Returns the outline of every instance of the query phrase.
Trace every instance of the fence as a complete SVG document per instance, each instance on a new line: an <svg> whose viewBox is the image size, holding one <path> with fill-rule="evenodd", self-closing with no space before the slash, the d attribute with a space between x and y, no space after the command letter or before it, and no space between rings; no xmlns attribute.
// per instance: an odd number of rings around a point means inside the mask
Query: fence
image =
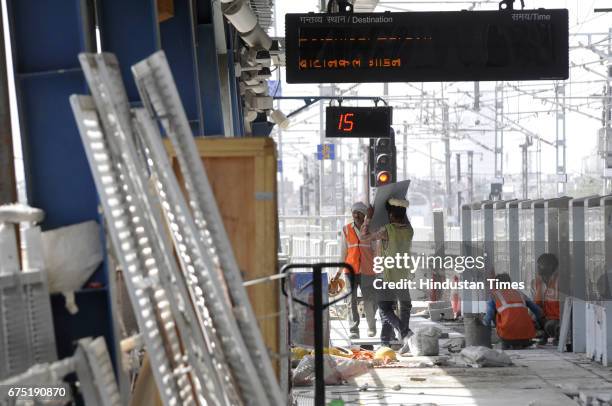
<svg viewBox="0 0 612 406"><path fill-rule="evenodd" d="M340 245L342 238L342 227L352 221L351 216L344 215L326 216L279 216L280 238L280 251L288 257L290 262L303 262L308 263L336 261L340 259ZM430 250L425 247L434 246L428 243L435 241L433 227L415 227L414 247ZM460 227L444 227L444 241L460 241ZM422 241L426 244L417 244Z"/></svg>

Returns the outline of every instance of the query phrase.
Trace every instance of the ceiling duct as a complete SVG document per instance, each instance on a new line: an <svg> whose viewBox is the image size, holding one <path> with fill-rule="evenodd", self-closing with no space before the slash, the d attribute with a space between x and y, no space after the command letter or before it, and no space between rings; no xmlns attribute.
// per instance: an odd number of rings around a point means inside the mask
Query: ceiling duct
<svg viewBox="0 0 612 406"><path fill-rule="evenodd" d="M273 12L273 7L274 5L272 0L250 0L250 4L252 9L256 15L260 25L264 31L268 31L272 24Z"/></svg>
<svg viewBox="0 0 612 406"><path fill-rule="evenodd" d="M379 0L354 0L353 5L353 11L356 12L364 13L369 12L374 12L374 11L377 6L379 2Z"/></svg>

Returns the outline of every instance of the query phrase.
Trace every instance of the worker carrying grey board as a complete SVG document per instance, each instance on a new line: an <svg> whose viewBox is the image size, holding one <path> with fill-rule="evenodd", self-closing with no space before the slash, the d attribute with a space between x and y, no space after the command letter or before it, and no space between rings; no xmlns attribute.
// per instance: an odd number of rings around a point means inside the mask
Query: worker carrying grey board
<svg viewBox="0 0 612 406"><path fill-rule="evenodd" d="M536 302L543 310L543 318L541 321L544 331L544 335L540 338L540 344L544 345L548 342L548 338L552 337L554 346L558 344L560 329L560 310L558 286L558 273L557 269L559 264L558 260L554 254L550 253L545 253L540 255L537 261L537 273L535 298Z"/></svg>
<svg viewBox="0 0 612 406"><path fill-rule="evenodd" d="M412 278L409 268L393 265L388 267L386 263L382 272L382 289L376 289L380 314L383 324L380 337L382 346L389 346L394 332L402 340L402 346L399 351L401 355L409 351L408 339L413 334L409 327L410 315L412 307L409 289L393 289L385 288L385 283L394 282L401 282ZM374 208L369 208L362 234L362 241L379 241L376 252L378 257L389 258L396 258L410 255L414 231L407 216L406 210L409 205L408 200L393 198L387 200L385 206L389 222L373 233L369 229L369 222L373 215Z"/></svg>
<svg viewBox="0 0 612 406"><path fill-rule="evenodd" d="M351 274L348 269L344 269L344 274L349 285L354 287L348 299L349 305L350 339L359 338L359 331L360 317L358 305L357 287L361 289L364 310L368 327L368 336L373 338L376 334L376 323L375 316L377 308L375 293L373 287L375 276L373 269L373 251L371 242L365 242L361 240L362 229L368 208L363 202L356 202L352 207L352 214L353 222L344 226L342 231L341 252L341 261L347 263L353 267L355 274ZM341 268L335 275L333 279L338 279L342 272Z"/></svg>
<svg viewBox="0 0 612 406"><path fill-rule="evenodd" d="M524 294L518 290L514 289L496 289L491 292L491 297L488 301L487 306L487 312L483 321L483 325L490 326L493 322L496 327L497 333L501 340L503 349L521 349L531 346L532 340L536 335L536 328L535 323L529 312L530 310L539 321L543 314L542 310ZM502 283L510 285L511 279L507 273L497 274L498 286Z"/></svg>

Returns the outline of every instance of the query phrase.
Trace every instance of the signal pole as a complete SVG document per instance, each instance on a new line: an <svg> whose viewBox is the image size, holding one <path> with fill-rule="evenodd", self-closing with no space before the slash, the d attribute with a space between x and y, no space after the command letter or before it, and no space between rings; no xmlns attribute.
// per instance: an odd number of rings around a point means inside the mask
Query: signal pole
<svg viewBox="0 0 612 406"><path fill-rule="evenodd" d="M408 136L408 125L407 121L404 121L403 124L403 180L407 180L407 154L408 146L407 148Z"/></svg>
<svg viewBox="0 0 612 406"><path fill-rule="evenodd" d="M449 124L449 108L447 102L442 102L442 116L443 122L442 133L442 137L444 141L445 151L445 183L446 201L446 205L447 219L452 215L452 202L453 198L451 188L451 156L450 147Z"/></svg>
<svg viewBox="0 0 612 406"><path fill-rule="evenodd" d="M503 183L503 166L504 134L504 91L503 82L496 82L495 85L495 159L495 182Z"/></svg>
<svg viewBox="0 0 612 406"><path fill-rule="evenodd" d="M563 196L566 192L567 181L566 166L566 111L565 106L566 102L565 93L565 85L559 83L555 85L556 117L556 141L555 145L556 153L557 192L558 196Z"/></svg>
<svg viewBox="0 0 612 406"><path fill-rule="evenodd" d="M608 53L607 78L604 96L603 126L602 133L602 137L605 137L603 145L605 146L603 190L604 194L612 193L612 28L610 28L608 38Z"/></svg>

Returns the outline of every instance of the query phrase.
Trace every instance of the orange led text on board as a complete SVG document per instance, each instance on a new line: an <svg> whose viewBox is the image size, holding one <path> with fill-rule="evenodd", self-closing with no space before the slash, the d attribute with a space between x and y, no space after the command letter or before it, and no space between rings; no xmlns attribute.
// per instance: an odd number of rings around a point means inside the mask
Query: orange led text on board
<svg viewBox="0 0 612 406"><path fill-rule="evenodd" d="M361 68L362 64L361 59L355 59L351 60L343 59L299 59L299 66L301 70L312 69L338 69ZM368 60L367 67L372 68L397 68L401 67L401 59L399 58L391 59L393 58L375 58Z"/></svg>

